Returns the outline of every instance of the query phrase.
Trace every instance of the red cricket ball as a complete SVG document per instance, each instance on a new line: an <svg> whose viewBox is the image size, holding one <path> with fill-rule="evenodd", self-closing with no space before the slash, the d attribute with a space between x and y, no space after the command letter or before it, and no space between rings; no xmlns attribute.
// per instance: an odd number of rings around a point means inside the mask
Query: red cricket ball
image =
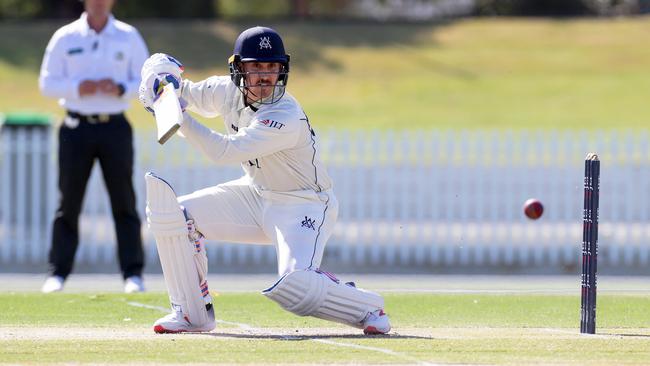
<svg viewBox="0 0 650 366"><path fill-rule="evenodd" d="M541 202L537 199L531 198L525 202L523 207L525 215L530 219L535 220L540 218L543 214L544 208Z"/></svg>

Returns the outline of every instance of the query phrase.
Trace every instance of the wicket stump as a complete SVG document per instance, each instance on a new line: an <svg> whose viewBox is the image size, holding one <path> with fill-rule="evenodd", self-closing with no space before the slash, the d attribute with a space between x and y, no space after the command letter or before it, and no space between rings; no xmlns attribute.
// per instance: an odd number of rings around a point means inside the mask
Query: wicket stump
<svg viewBox="0 0 650 366"><path fill-rule="evenodd" d="M599 188L600 182L600 162L598 156L593 153L589 153L586 158L585 163L584 190L583 228L582 257L581 294L581 316L580 333L595 334L596 317L597 269L598 239Z"/></svg>

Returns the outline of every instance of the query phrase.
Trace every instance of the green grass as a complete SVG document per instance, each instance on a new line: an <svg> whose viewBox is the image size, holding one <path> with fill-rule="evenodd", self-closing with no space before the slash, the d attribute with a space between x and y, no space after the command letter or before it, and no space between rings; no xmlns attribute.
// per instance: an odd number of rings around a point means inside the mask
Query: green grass
<svg viewBox="0 0 650 366"><path fill-rule="evenodd" d="M301 318L285 312L258 293L225 293L215 297L217 317L224 321L250 325L256 329L245 331L232 324L221 324L211 334L189 335L153 335L150 324L164 313L158 310L132 306L132 302L154 306L167 307L166 295L159 293L133 295L88 293L43 295L32 293L0 293L0 363L42 364L53 363L133 363L290 364L399 364L411 363L566 364L647 364L650 360L650 296L604 295L599 296L598 336L578 335L579 296L552 295L420 294L388 294L385 299L393 321L394 330L390 336L363 337L358 330L312 318Z"/></svg>
<svg viewBox="0 0 650 366"><path fill-rule="evenodd" d="M332 24L283 23L271 24L283 34L292 57L292 70L289 89L302 103L310 118L318 128L336 127L357 128L532 128L536 129L595 128L645 128L650 117L650 110L646 106L650 76L650 50L643 46L650 30L647 17L624 19L470 19L438 25ZM35 110L61 115L57 102L40 97L37 88L37 74L44 47L52 33L63 22L16 23L0 23L0 77L3 81L0 111ZM226 74L225 63L237 33L251 24L188 22L134 21L146 39L151 51L164 51L176 56L187 65L186 78L199 79L214 73ZM151 119L136 103L129 114L138 127L145 128L152 125ZM221 122L212 121L211 126L220 128Z"/></svg>

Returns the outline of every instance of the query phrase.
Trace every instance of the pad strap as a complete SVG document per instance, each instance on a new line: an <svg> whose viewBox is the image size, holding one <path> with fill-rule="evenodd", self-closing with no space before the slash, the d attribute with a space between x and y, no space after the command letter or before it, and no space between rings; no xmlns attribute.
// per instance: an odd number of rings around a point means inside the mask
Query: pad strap
<svg viewBox="0 0 650 366"><path fill-rule="evenodd" d="M173 309L182 313L190 323L199 326L211 321L206 306L206 300L210 299L206 280L207 272L207 257L199 239L190 241L188 234L188 222L172 188L167 182L152 173L147 173L145 177L147 197L147 222L155 237L160 261Z"/></svg>

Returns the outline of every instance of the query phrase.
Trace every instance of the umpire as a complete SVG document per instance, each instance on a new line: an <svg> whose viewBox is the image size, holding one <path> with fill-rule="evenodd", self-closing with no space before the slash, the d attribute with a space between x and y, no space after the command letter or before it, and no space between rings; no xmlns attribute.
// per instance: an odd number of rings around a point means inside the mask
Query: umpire
<svg viewBox="0 0 650 366"><path fill-rule="evenodd" d="M115 19L111 12L115 0L84 0L85 11L79 19L58 29L52 37L46 49L40 73L39 86L45 96L56 98L67 113L59 130L59 182L60 200L53 224L52 245L49 255L49 275L41 290L46 293L61 291L65 280L72 270L79 239L78 221L87 182L95 160L99 161L110 199L117 237L119 262L125 283L125 292L144 292L142 277L144 257L140 232L141 223L135 208L136 201L132 181L133 161L134 157L132 129L123 112L128 106L130 99L136 95L140 81L140 70L149 53L141 36L135 28Z"/></svg>

